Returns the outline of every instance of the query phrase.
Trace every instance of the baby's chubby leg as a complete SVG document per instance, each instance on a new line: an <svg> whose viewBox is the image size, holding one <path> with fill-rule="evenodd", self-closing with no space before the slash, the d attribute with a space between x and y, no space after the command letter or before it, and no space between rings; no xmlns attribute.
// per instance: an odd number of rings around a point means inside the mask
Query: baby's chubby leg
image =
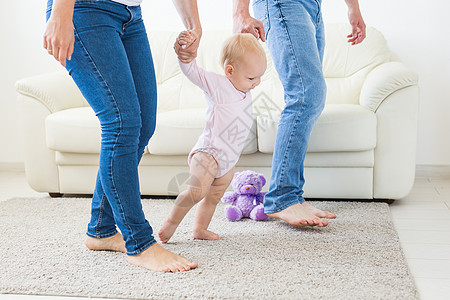
<svg viewBox="0 0 450 300"><path fill-rule="evenodd" d="M216 207L232 180L234 175L234 168L233 168L223 176L215 179L212 183L210 188L204 199L200 202L197 208L196 213L195 220L192 237L195 239L218 240L221 238L215 233L208 230L207 229L210 223Z"/></svg>
<svg viewBox="0 0 450 300"><path fill-rule="evenodd" d="M176 199L171 211L165 220L158 234L162 243L166 243L171 237L185 216L194 205L204 198L214 180L217 173L217 164L214 158L210 154L202 152L198 152L191 158L190 171L189 186L187 190L180 193Z"/></svg>

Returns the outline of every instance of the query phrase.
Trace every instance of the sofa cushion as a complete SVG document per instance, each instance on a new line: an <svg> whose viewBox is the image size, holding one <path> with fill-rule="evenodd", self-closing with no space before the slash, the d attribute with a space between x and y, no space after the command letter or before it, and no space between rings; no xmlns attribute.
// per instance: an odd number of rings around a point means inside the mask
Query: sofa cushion
<svg viewBox="0 0 450 300"><path fill-rule="evenodd" d="M101 135L101 131L99 121L91 107L82 107L63 110L49 115L45 120L46 138L47 147L51 149L64 152L83 153L100 153Z"/></svg>
<svg viewBox="0 0 450 300"><path fill-rule="evenodd" d="M189 153L202 132L205 125L204 117L207 109L187 109L185 110L177 110L162 112L158 113L155 131L149 143L148 148L149 153L163 155L180 155Z"/></svg>
<svg viewBox="0 0 450 300"><path fill-rule="evenodd" d="M161 155L187 155L196 143L204 128L205 124L205 120L206 108L195 108L193 109L188 109L160 112L157 117L156 130L148 145L148 150L150 154ZM250 154L257 152L256 127L256 120L255 120L244 147L243 154Z"/></svg>
<svg viewBox="0 0 450 300"><path fill-rule="evenodd" d="M83 107L64 110L50 115L45 120L47 145L50 149L63 152L78 153L100 153L101 135L101 131L99 122L93 110L89 107ZM201 134L205 125L205 117L206 109L200 108L198 109L190 109L169 111L158 113L156 129L154 134L146 150L153 154L162 155L188 155L198 138ZM256 127L256 120L255 120L243 151L244 155L257 152Z"/></svg>
<svg viewBox="0 0 450 300"><path fill-rule="evenodd" d="M308 148L308 152L328 152L351 151L362 151L374 149L376 145L376 127L377 123L375 114L369 110L359 105L347 104L327 104L323 112L319 118L312 132ZM280 111L267 111L257 117L258 147L259 151L266 153L273 153L275 139L280 117Z"/></svg>

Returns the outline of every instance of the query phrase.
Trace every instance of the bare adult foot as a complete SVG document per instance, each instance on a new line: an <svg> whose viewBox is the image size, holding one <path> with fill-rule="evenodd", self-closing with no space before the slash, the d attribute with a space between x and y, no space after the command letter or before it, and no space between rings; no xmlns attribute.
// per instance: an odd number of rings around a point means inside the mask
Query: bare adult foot
<svg viewBox="0 0 450 300"><path fill-rule="evenodd" d="M304 207L314 215L321 218L333 219L336 218L336 215L332 213L327 211L323 211L313 206L305 201L305 202L302 203L303 208Z"/></svg>
<svg viewBox="0 0 450 300"><path fill-rule="evenodd" d="M192 262L188 260L183 257L172 252L156 243L150 247L139 254L132 256L128 256L127 259L128 263L138 266L143 267L149 270L159 272L170 272L187 271L196 268L198 264L196 262Z"/></svg>
<svg viewBox="0 0 450 300"><path fill-rule="evenodd" d="M104 238L94 238L87 236L85 239L85 243L84 241L86 247L91 250L104 251L114 251L126 253L125 243L121 234L119 233L118 233L110 237Z"/></svg>
<svg viewBox="0 0 450 300"><path fill-rule="evenodd" d="M194 230L192 236L192 238L196 239L209 240L220 240L220 239L219 235L211 231L207 230Z"/></svg>
<svg viewBox="0 0 450 300"><path fill-rule="evenodd" d="M161 243L167 243L174 233L176 229L178 226L178 224L174 222L171 222L167 217L158 233Z"/></svg>
<svg viewBox="0 0 450 300"><path fill-rule="evenodd" d="M271 217L280 219L294 226L301 226L299 227L308 226L316 226L323 227L328 225L327 221L321 219L313 214L299 203L292 205L281 211L274 213L266 213Z"/></svg>

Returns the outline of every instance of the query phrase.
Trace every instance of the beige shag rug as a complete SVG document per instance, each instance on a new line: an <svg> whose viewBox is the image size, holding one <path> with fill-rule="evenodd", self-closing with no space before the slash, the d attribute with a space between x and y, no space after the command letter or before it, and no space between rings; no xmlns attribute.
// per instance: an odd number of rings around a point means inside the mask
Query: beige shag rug
<svg viewBox="0 0 450 300"><path fill-rule="evenodd" d="M313 202L316 206L336 213L339 217L324 228L295 228L275 219L263 222L249 220L230 222L225 219L223 211L225 205L220 203L209 229L222 236L222 241L200 241L189 238L194 214L190 212L166 248L198 262L199 267L193 271L173 274L154 273L128 264L124 253L88 251L83 245L84 233L89 218L90 198L37 198L33 199L17 198L0 203L0 226L1 232L0 255L0 293L140 299L367 299L417 299L418 295L392 222L388 205L383 203L333 202ZM143 199L145 215L156 233L174 200Z"/></svg>

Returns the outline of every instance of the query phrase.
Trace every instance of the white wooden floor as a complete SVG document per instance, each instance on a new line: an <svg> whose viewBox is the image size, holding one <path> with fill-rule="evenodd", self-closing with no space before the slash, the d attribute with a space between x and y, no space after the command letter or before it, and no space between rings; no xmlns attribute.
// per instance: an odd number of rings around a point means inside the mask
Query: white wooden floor
<svg viewBox="0 0 450 300"><path fill-rule="evenodd" d="M414 187L411 193L406 198L396 201L390 206L395 224L410 268L422 299L450 299L450 167L419 167ZM47 197L49 195L33 191L28 185L22 168L12 165L0 165L0 201L4 201L12 197L24 197L28 196L39 197ZM73 297L53 297L22 295L0 295L0 299L48 299L73 299Z"/></svg>

